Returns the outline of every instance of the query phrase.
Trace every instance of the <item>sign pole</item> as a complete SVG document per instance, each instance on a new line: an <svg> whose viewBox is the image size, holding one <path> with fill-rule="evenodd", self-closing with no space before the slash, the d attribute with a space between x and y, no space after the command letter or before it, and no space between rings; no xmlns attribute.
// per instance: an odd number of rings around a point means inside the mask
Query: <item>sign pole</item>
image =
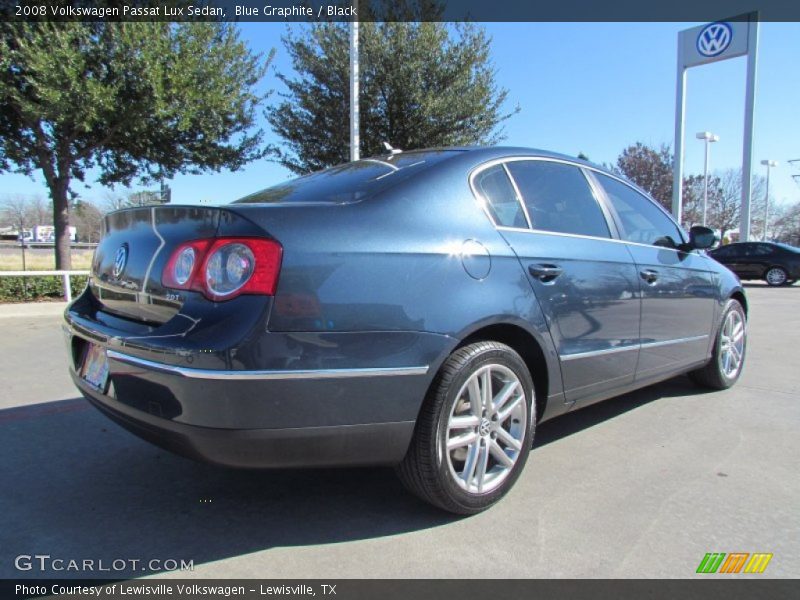
<svg viewBox="0 0 800 600"><path fill-rule="evenodd" d="M359 23L355 18L350 24L350 161L358 161L360 157L359 112L359 49L358 45L359 31Z"/></svg>
<svg viewBox="0 0 800 600"><path fill-rule="evenodd" d="M679 47L678 55L677 76L676 105L675 130L673 177L672 213L678 223L682 221L682 195L683 163L684 155L683 146L685 127L685 103L686 69L683 63L682 49Z"/></svg>
<svg viewBox="0 0 800 600"><path fill-rule="evenodd" d="M745 109L740 221L740 240L747 241L750 231L750 208L752 165L752 145L753 139L758 31L758 12L752 12L733 17L727 21L716 21L681 31L678 35L678 51L675 134L675 153L673 169L673 183L672 214L680 224L682 216L682 193L684 149L684 128L686 71L690 68L741 56L748 55L746 102Z"/></svg>
<svg viewBox="0 0 800 600"><path fill-rule="evenodd" d="M757 52L759 27L758 12L749 14L746 90L742 176L741 187L742 191L740 213L740 230L739 241L748 241L750 236L751 214L752 170L752 152L754 125L755 91L757 76Z"/></svg>

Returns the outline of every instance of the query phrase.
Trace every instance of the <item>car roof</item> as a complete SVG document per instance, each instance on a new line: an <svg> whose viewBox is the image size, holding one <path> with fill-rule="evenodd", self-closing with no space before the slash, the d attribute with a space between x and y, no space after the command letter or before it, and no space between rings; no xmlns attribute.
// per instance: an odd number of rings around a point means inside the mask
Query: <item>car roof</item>
<svg viewBox="0 0 800 600"><path fill-rule="evenodd" d="M620 175L612 172L605 167L573 156L537 148L517 146L450 146L446 147L434 147L404 151L402 152L409 154L431 152L452 152L452 156L440 163L452 162L459 157L476 166L489 161L497 159L517 157L546 158L566 161L591 168L614 177L620 177ZM369 158L384 158L387 156L379 154Z"/></svg>

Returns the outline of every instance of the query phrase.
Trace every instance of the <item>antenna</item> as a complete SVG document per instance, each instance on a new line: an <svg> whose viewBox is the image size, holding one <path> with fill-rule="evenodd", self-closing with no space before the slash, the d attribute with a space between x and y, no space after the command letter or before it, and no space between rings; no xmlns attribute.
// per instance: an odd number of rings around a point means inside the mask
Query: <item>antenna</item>
<svg viewBox="0 0 800 600"><path fill-rule="evenodd" d="M402 153L402 150L393 148L387 141L383 141L385 142L382 142L385 149L392 155L394 155Z"/></svg>

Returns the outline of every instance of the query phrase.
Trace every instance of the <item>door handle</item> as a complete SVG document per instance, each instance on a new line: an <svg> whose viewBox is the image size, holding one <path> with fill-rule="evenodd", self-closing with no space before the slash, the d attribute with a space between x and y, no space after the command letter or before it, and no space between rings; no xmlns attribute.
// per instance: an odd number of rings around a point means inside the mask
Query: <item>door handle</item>
<svg viewBox="0 0 800 600"><path fill-rule="evenodd" d="M645 269L640 271L640 275L645 282L649 284L654 284L658 279L658 272L654 270L650 269Z"/></svg>
<svg viewBox="0 0 800 600"><path fill-rule="evenodd" d="M555 280L563 271L560 267L550 264L530 264L528 268L529 273L534 277L545 283Z"/></svg>

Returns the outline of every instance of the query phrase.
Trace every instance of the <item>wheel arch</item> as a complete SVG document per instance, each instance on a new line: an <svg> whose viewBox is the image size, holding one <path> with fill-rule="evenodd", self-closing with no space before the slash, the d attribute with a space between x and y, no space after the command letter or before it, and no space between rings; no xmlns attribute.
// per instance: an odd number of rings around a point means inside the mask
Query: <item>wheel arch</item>
<svg viewBox="0 0 800 600"><path fill-rule="evenodd" d="M507 345L520 355L528 368L533 381L536 400L536 411L537 421L541 419L545 410L550 390L551 374L544 350L541 344L534 335L521 326L506 322L483 326L465 335L453 351L470 344L482 341L495 341Z"/></svg>
<svg viewBox="0 0 800 600"><path fill-rule="evenodd" d="M737 289L729 295L729 299L734 299L738 301L742 306L746 315L748 315L748 305L746 297L744 293L741 289Z"/></svg>

